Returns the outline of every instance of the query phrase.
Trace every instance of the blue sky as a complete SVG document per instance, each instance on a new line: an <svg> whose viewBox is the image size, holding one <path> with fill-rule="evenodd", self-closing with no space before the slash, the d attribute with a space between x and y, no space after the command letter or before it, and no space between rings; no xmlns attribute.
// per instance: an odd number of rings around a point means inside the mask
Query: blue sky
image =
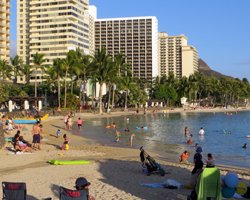
<svg viewBox="0 0 250 200"><path fill-rule="evenodd" d="M90 4L96 6L98 18L144 16L157 16L159 25L159 31L164 31L171 35L176 35L185 34L188 38L188 44L196 47L199 53L199 57L203 59L212 69L227 75L233 76L241 79L245 76L250 81L250 21L250 0L177 0L103 0L90 0ZM11 0L12 11L11 22L11 39L12 55L15 54L16 32L16 0Z"/></svg>

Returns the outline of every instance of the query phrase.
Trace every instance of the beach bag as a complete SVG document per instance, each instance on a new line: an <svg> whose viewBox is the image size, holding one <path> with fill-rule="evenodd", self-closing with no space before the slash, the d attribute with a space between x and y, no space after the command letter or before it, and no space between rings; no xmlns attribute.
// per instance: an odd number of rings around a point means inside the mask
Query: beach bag
<svg viewBox="0 0 250 200"><path fill-rule="evenodd" d="M164 186L169 189L178 189L183 185L180 183L175 180L171 179L166 179L168 180L164 181Z"/></svg>

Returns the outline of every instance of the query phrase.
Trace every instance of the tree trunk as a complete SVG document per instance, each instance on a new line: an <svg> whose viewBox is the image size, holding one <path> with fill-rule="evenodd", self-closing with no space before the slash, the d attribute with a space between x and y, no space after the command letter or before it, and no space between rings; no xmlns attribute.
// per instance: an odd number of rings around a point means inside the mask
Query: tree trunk
<svg viewBox="0 0 250 200"><path fill-rule="evenodd" d="M113 85L112 89L113 87L112 94L112 103L111 107L113 110L114 106L114 102L115 94L115 89Z"/></svg>
<svg viewBox="0 0 250 200"><path fill-rule="evenodd" d="M61 95L61 91L60 80L60 76L58 79L58 110L62 109L61 108L61 101L60 103Z"/></svg>
<svg viewBox="0 0 250 200"><path fill-rule="evenodd" d="M82 93L81 89L82 85L82 81L81 79L80 84L79 97L80 106L82 106Z"/></svg>
<svg viewBox="0 0 250 200"><path fill-rule="evenodd" d="M65 87L64 95L65 93L64 102L64 108L66 108L67 104L67 80L66 82L67 76L67 71L65 77L64 83Z"/></svg>
<svg viewBox="0 0 250 200"><path fill-rule="evenodd" d="M36 67L35 76L35 97L37 97L37 69Z"/></svg>
<svg viewBox="0 0 250 200"><path fill-rule="evenodd" d="M127 111L127 103L128 99L127 101L128 97L128 90L126 90L125 97L125 103L124 110Z"/></svg>
<svg viewBox="0 0 250 200"><path fill-rule="evenodd" d="M73 79L71 77L71 94L73 94Z"/></svg>
<svg viewBox="0 0 250 200"><path fill-rule="evenodd" d="M95 88L93 83L92 88L92 108L93 110L95 106L94 105L94 98Z"/></svg>
<svg viewBox="0 0 250 200"><path fill-rule="evenodd" d="M99 113L102 114L103 113L102 110L102 89L103 83L100 83L99 96Z"/></svg>
<svg viewBox="0 0 250 200"><path fill-rule="evenodd" d="M110 106L111 95L111 91L110 91L112 87L113 86L109 86L109 92L108 101L107 114L109 112Z"/></svg>

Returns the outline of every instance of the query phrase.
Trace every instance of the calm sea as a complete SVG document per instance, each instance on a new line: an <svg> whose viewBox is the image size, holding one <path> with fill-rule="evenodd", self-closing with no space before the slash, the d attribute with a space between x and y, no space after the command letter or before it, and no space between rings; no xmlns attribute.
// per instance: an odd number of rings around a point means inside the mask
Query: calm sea
<svg viewBox="0 0 250 200"><path fill-rule="evenodd" d="M133 147L138 148L143 145L146 150L154 151L158 153L164 158L168 158L177 162L180 154L185 150L191 151L191 159L195 150L194 144L197 143L203 148L204 161L207 153L212 153L214 156L217 164L245 167L250 167L250 138L245 137L250 134L250 111L242 111L231 115L227 115L224 113L175 113L165 114L161 113L142 115L134 115L119 117L112 117L90 120L86 120L85 125L80 134L96 140L103 144L117 146L128 146L131 133L135 133L134 143ZM114 130L104 128L107 124L111 124L112 122L116 123L118 130L122 132L120 143L114 142L115 138ZM193 145L187 145L184 130L186 125L189 129L189 134L193 134ZM205 131L205 136L199 136L198 132L201 126ZM135 128L140 127L145 125L149 130L139 130ZM248 149L243 149L242 147L244 143L248 143ZM130 133L125 133L123 129L128 128L130 129Z"/></svg>

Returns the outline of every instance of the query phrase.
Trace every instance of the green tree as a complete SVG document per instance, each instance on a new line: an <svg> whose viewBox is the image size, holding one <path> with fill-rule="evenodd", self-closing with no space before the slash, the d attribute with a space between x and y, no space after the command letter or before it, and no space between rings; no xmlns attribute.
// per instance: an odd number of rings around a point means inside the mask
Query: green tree
<svg viewBox="0 0 250 200"><path fill-rule="evenodd" d="M43 70L41 71L45 70L41 67L45 67L43 65L44 61L45 63L44 54L37 53L33 55L33 61L34 69L33 74L35 74L35 97L37 97L37 77L38 69Z"/></svg>
<svg viewBox="0 0 250 200"><path fill-rule="evenodd" d="M75 52L74 50L70 50L67 54L66 58L62 60L62 67L64 74L64 91L65 89L64 94L64 108L68 107L67 106L67 80L69 77L69 72L71 71L74 64Z"/></svg>
<svg viewBox="0 0 250 200"><path fill-rule="evenodd" d="M59 58L57 58L53 61L53 65L49 68L48 69L47 74L48 74L51 81L56 81L57 83L58 99L58 110L62 109L61 108L61 79L63 75L63 70L62 72L63 67L62 66L63 60Z"/></svg>
<svg viewBox="0 0 250 200"><path fill-rule="evenodd" d="M108 55L105 48L100 48L102 49L98 49L95 53L92 64L90 74L91 72L91 75L95 81L95 82L99 83L100 88L99 93L99 113L102 113L102 91L103 85L107 80L108 82L109 77L113 75L113 74L109 73L112 71L112 65L110 64L112 61L111 57Z"/></svg>
<svg viewBox="0 0 250 200"><path fill-rule="evenodd" d="M17 82L17 77L22 75L23 68L22 64L22 60L21 59L17 54L15 57L11 59L11 63L13 68L13 74L14 78L13 81L15 85Z"/></svg>
<svg viewBox="0 0 250 200"><path fill-rule="evenodd" d="M10 66L8 61L6 60L0 60L0 77L2 80L11 79L12 75L11 71L12 72L11 66Z"/></svg>

